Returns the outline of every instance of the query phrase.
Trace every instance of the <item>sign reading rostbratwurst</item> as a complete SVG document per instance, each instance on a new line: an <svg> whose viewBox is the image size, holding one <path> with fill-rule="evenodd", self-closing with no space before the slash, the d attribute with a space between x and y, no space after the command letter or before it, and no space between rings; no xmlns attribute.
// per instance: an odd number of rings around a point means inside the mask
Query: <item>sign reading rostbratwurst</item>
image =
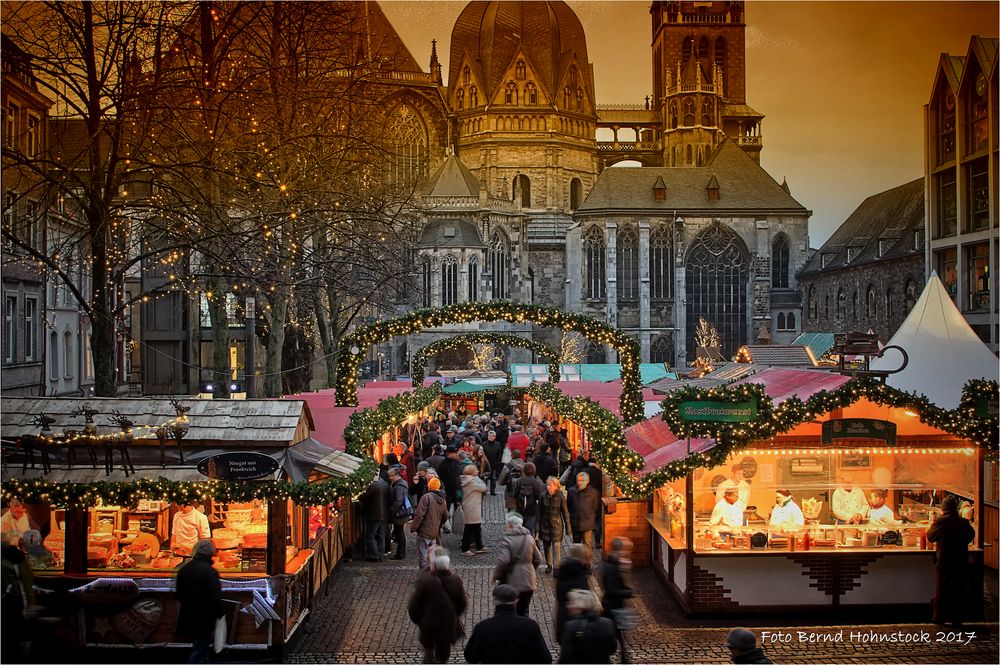
<svg viewBox="0 0 1000 665"><path fill-rule="evenodd" d="M891 445L896 443L896 424L888 421L874 419L851 418L847 419L833 419L822 423L822 443L827 444L839 439L868 439L881 440Z"/></svg>
<svg viewBox="0 0 1000 665"><path fill-rule="evenodd" d="M254 452L227 452L208 457L199 462L197 469L200 473L212 479L227 480L252 480L270 477L279 467L278 461L267 455Z"/></svg>
<svg viewBox="0 0 1000 665"><path fill-rule="evenodd" d="M687 421L703 421L736 423L754 421L757 416L757 402L753 400L741 402L728 402L705 400L680 402L678 409L678 414L681 419Z"/></svg>

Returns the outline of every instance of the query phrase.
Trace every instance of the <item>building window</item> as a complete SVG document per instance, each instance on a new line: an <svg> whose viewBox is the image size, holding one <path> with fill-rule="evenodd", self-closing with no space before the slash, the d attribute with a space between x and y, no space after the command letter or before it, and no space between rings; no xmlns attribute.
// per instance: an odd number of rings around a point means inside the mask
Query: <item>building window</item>
<svg viewBox="0 0 1000 665"><path fill-rule="evenodd" d="M686 283L687 355L692 358L695 353L695 332L699 319L703 319L715 327L719 335L723 354L730 358L739 347L746 343L749 319L748 289L750 278L750 259L745 244L733 230L723 224L715 222L695 238L687 255L685 279Z"/></svg>
<svg viewBox="0 0 1000 665"><path fill-rule="evenodd" d="M789 243L786 235L782 233L777 235L772 246L772 288L789 288Z"/></svg>
<svg viewBox="0 0 1000 665"><path fill-rule="evenodd" d="M478 259L475 255L469 258L468 269L468 284L467 301L474 302L478 300L479 286L479 270Z"/></svg>
<svg viewBox="0 0 1000 665"><path fill-rule="evenodd" d="M64 334L63 357L63 375L65 379L72 379L73 375L74 361L74 351L73 338L70 332L66 331Z"/></svg>
<svg viewBox="0 0 1000 665"><path fill-rule="evenodd" d="M442 263L441 280L442 306L452 305L458 303L458 262L454 256L448 254Z"/></svg>
<svg viewBox="0 0 1000 665"><path fill-rule="evenodd" d="M966 134L968 142L968 153L973 154L986 149L989 143L988 105L987 96L989 86L986 77L983 73L979 73L970 91L967 107L968 124Z"/></svg>
<svg viewBox="0 0 1000 665"><path fill-rule="evenodd" d="M474 86L470 88L469 95L469 108L476 108L479 106L478 101L478 89Z"/></svg>
<svg viewBox="0 0 1000 665"><path fill-rule="evenodd" d="M576 94L576 112L584 112L584 107L583 101L584 95L582 89L578 87Z"/></svg>
<svg viewBox="0 0 1000 665"><path fill-rule="evenodd" d="M578 178L573 178L570 183L570 210L573 211L579 208L582 201L582 181Z"/></svg>
<svg viewBox="0 0 1000 665"><path fill-rule="evenodd" d="M522 60L518 60L515 66L515 78L518 80L524 80L526 77L526 63Z"/></svg>
<svg viewBox="0 0 1000 665"><path fill-rule="evenodd" d="M836 311L836 315L838 319L842 319L846 313L845 311L846 305L846 294L842 288L838 288L837 297Z"/></svg>
<svg viewBox="0 0 1000 665"><path fill-rule="evenodd" d="M785 330L785 324L786 326L785 317L785 313L778 312L776 319L776 330Z"/></svg>
<svg viewBox="0 0 1000 665"><path fill-rule="evenodd" d="M639 259L638 236L634 228L630 227L621 227L617 236L617 279L618 299L624 301L637 300L639 296Z"/></svg>
<svg viewBox="0 0 1000 665"><path fill-rule="evenodd" d="M955 156L955 97L950 89L946 89L940 102L937 111L938 124L937 131L937 149L938 165L943 164L953 160Z"/></svg>
<svg viewBox="0 0 1000 665"><path fill-rule="evenodd" d="M981 243L967 248L967 258L968 310L973 311L983 311L989 308L990 285L989 264L989 248L988 243Z"/></svg>
<svg viewBox="0 0 1000 665"><path fill-rule="evenodd" d="M29 200L26 205L25 212L25 222L23 238L26 243L32 248L37 248L40 241L39 222L39 207L37 202Z"/></svg>
<svg viewBox="0 0 1000 665"><path fill-rule="evenodd" d="M698 48L698 59L703 62L707 62L709 54L709 42L707 36L702 36L699 41Z"/></svg>
<svg viewBox="0 0 1000 665"><path fill-rule="evenodd" d="M30 362L36 360L37 354L37 320L38 314L37 303L37 299L32 297L26 297L24 304L24 360Z"/></svg>
<svg viewBox="0 0 1000 665"><path fill-rule="evenodd" d="M491 271L493 276L492 293L492 298L496 300L508 299L508 279L509 259L508 244L506 238L498 231L493 236L490 255Z"/></svg>
<svg viewBox="0 0 1000 665"><path fill-rule="evenodd" d="M456 102L457 110L462 111L464 108L464 89L458 89L456 96Z"/></svg>
<svg viewBox="0 0 1000 665"><path fill-rule="evenodd" d="M506 105L517 105L518 101L518 89L516 83L510 82L505 86L504 99Z"/></svg>
<svg viewBox="0 0 1000 665"><path fill-rule="evenodd" d="M397 110L395 120L390 130L390 141L393 161L392 168L392 173L394 181L399 184L411 183L417 178L424 175L426 167L428 138L426 129L416 110L404 104Z"/></svg>
<svg viewBox="0 0 1000 665"><path fill-rule="evenodd" d="M957 302L957 251L954 247L938 253L938 273L949 295Z"/></svg>
<svg viewBox="0 0 1000 665"><path fill-rule="evenodd" d="M715 124L712 120L712 111L711 102L706 99L702 102L701 115L701 125L705 127L709 127Z"/></svg>
<svg viewBox="0 0 1000 665"><path fill-rule="evenodd" d="M20 110L17 105L11 104L5 109L4 130L4 146L17 151L18 145L18 125Z"/></svg>
<svg viewBox="0 0 1000 665"><path fill-rule="evenodd" d="M649 363L660 363L672 365L674 361L674 344L672 336L668 335L659 335L653 341L650 348L650 354Z"/></svg>
<svg viewBox="0 0 1000 665"><path fill-rule="evenodd" d="M914 250L923 248L923 230L921 229L913 232L913 246Z"/></svg>
<svg viewBox="0 0 1000 665"><path fill-rule="evenodd" d="M829 294L824 295L824 319L828 322L830 319L830 301L831 299Z"/></svg>
<svg viewBox="0 0 1000 665"><path fill-rule="evenodd" d="M794 312L788 312L786 320L787 330L794 331L796 330L796 318Z"/></svg>
<svg viewBox="0 0 1000 665"><path fill-rule="evenodd" d="M38 156L41 150L41 124L40 119L36 114L28 113L27 120L27 126L25 146L25 156L31 158Z"/></svg>
<svg viewBox="0 0 1000 665"><path fill-rule="evenodd" d="M913 280L908 280L905 287L905 302L906 312L909 313L915 305L917 298L916 287Z"/></svg>
<svg viewBox="0 0 1000 665"><path fill-rule="evenodd" d="M880 239L878 242L878 253L879 259L887 255L891 248L895 243L898 239Z"/></svg>
<svg viewBox="0 0 1000 665"><path fill-rule="evenodd" d="M726 63L726 42L724 37L717 37L714 44L714 63L719 66L723 73L725 75ZM715 91L719 93L723 91Z"/></svg>
<svg viewBox="0 0 1000 665"><path fill-rule="evenodd" d="M886 289L885 302L885 315L887 320L891 320L893 313L893 307L892 303L893 297L893 292L891 287Z"/></svg>
<svg viewBox="0 0 1000 665"><path fill-rule="evenodd" d="M795 331L795 321L796 321L794 313L790 312L786 314L784 313L778 313L777 318L776 330L781 331Z"/></svg>
<svg viewBox="0 0 1000 665"><path fill-rule="evenodd" d="M422 298L422 306L426 308L433 306L432 299L432 266L430 260L425 258L421 265L422 279L422 286L421 290Z"/></svg>
<svg viewBox="0 0 1000 665"><path fill-rule="evenodd" d="M92 343L91 336L88 332L85 337L83 354L84 364L84 374L83 378L88 379L92 379L94 375L93 364Z"/></svg>
<svg viewBox="0 0 1000 665"><path fill-rule="evenodd" d="M7 296L5 299L4 342L4 361L7 363L13 363L16 356L16 316L17 298L13 296Z"/></svg>
<svg viewBox="0 0 1000 665"><path fill-rule="evenodd" d="M523 174L518 174L514 179L512 187L512 198L515 202L519 200L522 208L531 208L531 182L527 175Z"/></svg>
<svg viewBox="0 0 1000 665"><path fill-rule="evenodd" d="M688 97L683 100L683 114L684 112L683 123L684 126L695 126L695 106L693 98ZM689 155L689 163L691 161Z"/></svg>
<svg viewBox="0 0 1000 665"><path fill-rule="evenodd" d="M856 289L852 294L852 317L855 322L858 318L859 304L859 295Z"/></svg>
<svg viewBox="0 0 1000 665"><path fill-rule="evenodd" d="M603 364L607 362L606 352L603 344L591 341L587 344L586 353L586 362L589 364Z"/></svg>
<svg viewBox="0 0 1000 665"><path fill-rule="evenodd" d="M48 355L49 359L49 378L52 380L58 380L59 376L59 372L58 361L59 357L58 350L58 334L54 331L49 334L49 351Z"/></svg>
<svg viewBox="0 0 1000 665"><path fill-rule="evenodd" d="M877 297L874 286L869 285L867 291L867 304L866 315L868 319L873 320L877 317Z"/></svg>
<svg viewBox="0 0 1000 665"><path fill-rule="evenodd" d="M953 170L938 176L938 237L954 236L957 232L957 204L956 177Z"/></svg>
<svg viewBox="0 0 1000 665"><path fill-rule="evenodd" d="M569 87L576 87L578 82L578 68L574 65L570 67L569 78Z"/></svg>
<svg viewBox="0 0 1000 665"><path fill-rule="evenodd" d="M966 207L968 215L968 223L967 228L974 231L989 228L989 189L988 162L985 156L968 164L968 185Z"/></svg>
<svg viewBox="0 0 1000 665"><path fill-rule="evenodd" d="M606 297L606 249L604 233L598 226L593 226L585 233L583 241L585 261L586 279L585 297L589 299L600 299Z"/></svg>
<svg viewBox="0 0 1000 665"><path fill-rule="evenodd" d="M525 92L526 104L531 105L537 105L538 101L537 86L532 82L528 82L525 87Z"/></svg>
<svg viewBox="0 0 1000 665"><path fill-rule="evenodd" d="M817 317L816 289L815 286L810 286L808 291L807 300L808 313L810 320L815 321Z"/></svg>
<svg viewBox="0 0 1000 665"><path fill-rule="evenodd" d="M846 262L851 263L861 253L862 249L861 247L848 247L847 250Z"/></svg>
<svg viewBox="0 0 1000 665"><path fill-rule="evenodd" d="M469 66L465 66L463 70L463 85L469 85L471 81L471 74Z"/></svg>
<svg viewBox="0 0 1000 665"><path fill-rule="evenodd" d="M673 264L671 248L670 227L661 223L655 227L650 234L649 247L650 295L653 300L662 300L671 297L673 280L672 269Z"/></svg>

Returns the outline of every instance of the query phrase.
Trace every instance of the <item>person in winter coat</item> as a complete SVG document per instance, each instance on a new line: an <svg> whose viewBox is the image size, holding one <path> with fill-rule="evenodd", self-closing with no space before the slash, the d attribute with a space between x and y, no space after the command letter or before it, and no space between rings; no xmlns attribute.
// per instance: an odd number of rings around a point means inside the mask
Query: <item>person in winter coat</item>
<svg viewBox="0 0 1000 665"><path fill-rule="evenodd" d="M554 568L558 568L561 551L561 547L564 534L569 535L571 531L571 523L566 496L563 492L557 476L548 476L546 490L539 503L539 515L537 531L538 537L542 541L546 566L545 573L551 573Z"/></svg>
<svg viewBox="0 0 1000 665"><path fill-rule="evenodd" d="M614 624L605 617L601 616L601 605L595 593L587 589L575 589L569 593L568 606L570 617L566 624L562 638L559 663L609 663L617 645Z"/></svg>
<svg viewBox="0 0 1000 665"><path fill-rule="evenodd" d="M495 496L496 492L496 483L503 467L502 461L504 448L498 439L498 433L494 430L487 432L486 439L482 445L486 457L490 465L490 471L489 475L490 483L490 494Z"/></svg>
<svg viewBox="0 0 1000 665"><path fill-rule="evenodd" d="M461 545L462 553L467 556L474 556L476 552L472 550L473 543L477 552L488 552L490 548L484 547L482 535L482 503L487 487L484 481L478 477L478 468L474 465L469 465L464 469L461 478L462 498L462 505L465 521L464 530Z"/></svg>
<svg viewBox="0 0 1000 665"><path fill-rule="evenodd" d="M424 663L445 663L449 660L452 646L462 633L460 619L467 606L467 598L461 578L450 571L450 560L444 548L435 548L431 553L429 567L418 575L407 609L410 619L419 627L419 640L424 649Z"/></svg>
<svg viewBox="0 0 1000 665"><path fill-rule="evenodd" d="M497 435L497 439L501 446L501 449L506 448L508 443L510 431L508 417L502 417L498 422L495 428Z"/></svg>
<svg viewBox="0 0 1000 665"><path fill-rule="evenodd" d="M730 650L732 662L736 664L746 663L751 664L768 664L772 663L764 654L761 648L757 647L755 633L745 628L735 628L727 635L725 646Z"/></svg>
<svg viewBox="0 0 1000 665"><path fill-rule="evenodd" d="M37 613L36 599L33 583L33 575L30 562L23 551L15 545L4 544L0 553L2 560L2 599L1 604L3 620L2 640L0 640L0 662L10 663L33 662L32 634L33 630L30 618Z"/></svg>
<svg viewBox="0 0 1000 665"><path fill-rule="evenodd" d="M511 450L512 456L515 451L520 451L520 458L525 459L527 451L530 446L530 440L528 436L522 432L520 426L514 425L507 439L506 446Z"/></svg>
<svg viewBox="0 0 1000 665"><path fill-rule="evenodd" d="M492 467L488 457L482 445L477 443L473 447L473 453L471 458L473 462L479 470L479 477L485 480L492 476Z"/></svg>
<svg viewBox="0 0 1000 665"><path fill-rule="evenodd" d="M627 538L615 537L611 543L611 552L601 568L601 586L603 591L602 602L604 609L604 615L616 623L616 635L621 647L621 662L628 662L624 632L624 628L617 623L615 611L625 608L625 601L633 596L633 592L626 580L626 575L631 568L631 560L632 542Z"/></svg>
<svg viewBox="0 0 1000 665"><path fill-rule="evenodd" d="M536 468L533 462L528 462L523 466L524 474L519 480L515 481L511 487L515 502L514 510L521 514L524 520L524 525L534 537L538 520L538 504L546 492L545 484L536 476Z"/></svg>
<svg viewBox="0 0 1000 665"><path fill-rule="evenodd" d="M427 565L429 552L435 545L439 537L442 526L447 519L447 509L446 502L439 479L435 477L430 477L427 482L428 489L417 504L410 528L416 535L416 541L418 556L418 564L421 570Z"/></svg>
<svg viewBox="0 0 1000 665"><path fill-rule="evenodd" d="M415 488L415 483L417 472L416 468L417 464L416 458L410 448L404 448L400 457L400 463L406 471L405 479L411 487L410 488L411 493L413 493Z"/></svg>
<svg viewBox="0 0 1000 665"><path fill-rule="evenodd" d="M555 458L550 453L550 446L546 443L542 443L532 461L535 465L537 478L546 479L550 476L554 476L558 478L558 463Z"/></svg>
<svg viewBox="0 0 1000 665"><path fill-rule="evenodd" d="M193 642L189 663L204 663L209 661L216 620L223 614L221 583L218 572L213 566L213 559L216 549L212 541L206 539L195 543L192 559L182 566L178 572L176 583L176 600L180 607L175 631L181 639L189 639Z"/></svg>
<svg viewBox="0 0 1000 665"><path fill-rule="evenodd" d="M519 594L516 606L517 613L522 616L528 616L530 603L537 584L536 569L542 564L542 558L534 539L523 525L523 518L515 512L507 513L505 521L506 532L500 544L496 566L494 572L494 579L503 584L510 584Z"/></svg>
<svg viewBox="0 0 1000 665"><path fill-rule="evenodd" d="M555 574L556 585L555 590L556 603L555 626L556 639L561 643L563 632L568 616L567 606L570 592L575 589L589 589L589 580L591 569L591 559L589 550L583 544L575 544L571 546L569 555L562 560Z"/></svg>
<svg viewBox="0 0 1000 665"><path fill-rule="evenodd" d="M389 484L380 477L376 477L362 496L360 500L365 523L364 559L367 561L378 562L383 560L384 547L388 517L389 501Z"/></svg>
<svg viewBox="0 0 1000 665"><path fill-rule="evenodd" d="M440 446L434 446L432 455L425 460L427 461L433 469L437 470L444 461L445 460L444 453L444 448Z"/></svg>
<svg viewBox="0 0 1000 665"><path fill-rule="evenodd" d="M956 628L961 626L963 609L969 574L968 558L968 546L976 536L970 521L958 514L958 498L949 494L942 503L942 514L937 517L927 533L927 539L936 545L936 573L937 579L936 590L933 606L933 619L935 623L943 624L950 620Z"/></svg>
<svg viewBox="0 0 1000 665"><path fill-rule="evenodd" d="M419 499L427 492L428 472L431 468L430 464L426 461L422 461L417 465L417 469L415 481L412 485L412 487L415 491L417 501L414 503L419 503Z"/></svg>
<svg viewBox="0 0 1000 665"><path fill-rule="evenodd" d="M392 558L398 560L404 559L406 554L406 541L404 529L404 525L411 517L404 514L405 503L408 499L408 489L406 481L402 479L400 468L393 466L388 471L390 482L389 509L389 520L392 525L392 539L397 545L396 554Z"/></svg>
<svg viewBox="0 0 1000 665"><path fill-rule="evenodd" d="M535 663L546 664L551 663L552 659L539 627L534 620L517 614L515 606L519 594L511 585L501 584L493 588L493 597L495 609L494 616L483 620L475 626L464 648L464 655L467 663Z"/></svg>
<svg viewBox="0 0 1000 665"><path fill-rule="evenodd" d="M443 486L449 510L457 503L461 503L460 470L460 464L458 453L458 449L454 447L449 447L446 451L446 455L445 459L439 466L437 470Z"/></svg>
<svg viewBox="0 0 1000 665"><path fill-rule="evenodd" d="M505 487L505 506L508 511L515 510L516 506L516 500L513 490L513 483L524 475L524 463L521 457L522 454L520 450L512 451L512 459L503 469L498 479L498 484Z"/></svg>
<svg viewBox="0 0 1000 665"><path fill-rule="evenodd" d="M570 489L568 493L568 507L571 518L574 543L584 543L591 551L594 546L594 532L601 507L601 499L600 492L590 485L590 478L587 472L583 471L576 474L576 486Z"/></svg>
<svg viewBox="0 0 1000 665"><path fill-rule="evenodd" d="M434 454L434 448L441 444L440 427L437 423L432 423L429 430L422 443L422 459L426 461Z"/></svg>

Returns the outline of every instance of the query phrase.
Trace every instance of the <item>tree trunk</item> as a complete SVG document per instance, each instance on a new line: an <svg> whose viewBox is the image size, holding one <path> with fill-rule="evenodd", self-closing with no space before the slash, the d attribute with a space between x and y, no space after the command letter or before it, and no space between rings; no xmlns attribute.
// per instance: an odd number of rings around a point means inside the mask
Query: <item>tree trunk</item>
<svg viewBox="0 0 1000 665"><path fill-rule="evenodd" d="M281 385L282 353L284 342L288 300L288 287L282 286L276 290L275 296L270 299L269 330L265 352L266 356L264 386L264 397L281 397Z"/></svg>
<svg viewBox="0 0 1000 665"><path fill-rule="evenodd" d="M326 287L326 292L328 308L330 312L329 333L331 344L331 353L327 358L327 368L330 379L330 383L331 387L336 387L336 383L337 371L339 363L339 349L342 336L344 332L341 325L341 315L335 287L332 281L328 281Z"/></svg>
<svg viewBox="0 0 1000 665"><path fill-rule="evenodd" d="M336 362L335 355L336 346L331 335L331 331L328 328L328 322L322 299L322 291L317 288L313 294L313 305L317 328L320 336L326 369L327 377L325 384L326 388L334 387L335 383Z"/></svg>
<svg viewBox="0 0 1000 665"><path fill-rule="evenodd" d="M213 369L212 375L213 395L218 398L226 398L230 396L231 369L229 348L231 343L227 302L228 293L222 280L216 276L217 271L215 267L211 266L208 271L210 276L206 280L205 284L206 290L213 297L207 298L213 342L212 365Z"/></svg>

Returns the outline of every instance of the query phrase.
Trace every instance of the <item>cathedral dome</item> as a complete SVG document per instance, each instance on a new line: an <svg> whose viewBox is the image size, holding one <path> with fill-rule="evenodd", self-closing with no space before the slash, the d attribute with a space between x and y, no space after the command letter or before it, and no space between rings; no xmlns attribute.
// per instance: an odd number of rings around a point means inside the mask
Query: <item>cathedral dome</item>
<svg viewBox="0 0 1000 665"><path fill-rule="evenodd" d="M467 62L475 78L485 89L487 99L491 98L503 85L518 53L522 51L540 86L554 100L556 91L575 57L589 97L593 90L592 74L587 52L585 34L580 20L565 2L558 0L523 2L512 0L492 0L487 2L475 1L468 4L458 18L452 32L450 57L449 88L454 89L461 84L462 63Z"/></svg>

